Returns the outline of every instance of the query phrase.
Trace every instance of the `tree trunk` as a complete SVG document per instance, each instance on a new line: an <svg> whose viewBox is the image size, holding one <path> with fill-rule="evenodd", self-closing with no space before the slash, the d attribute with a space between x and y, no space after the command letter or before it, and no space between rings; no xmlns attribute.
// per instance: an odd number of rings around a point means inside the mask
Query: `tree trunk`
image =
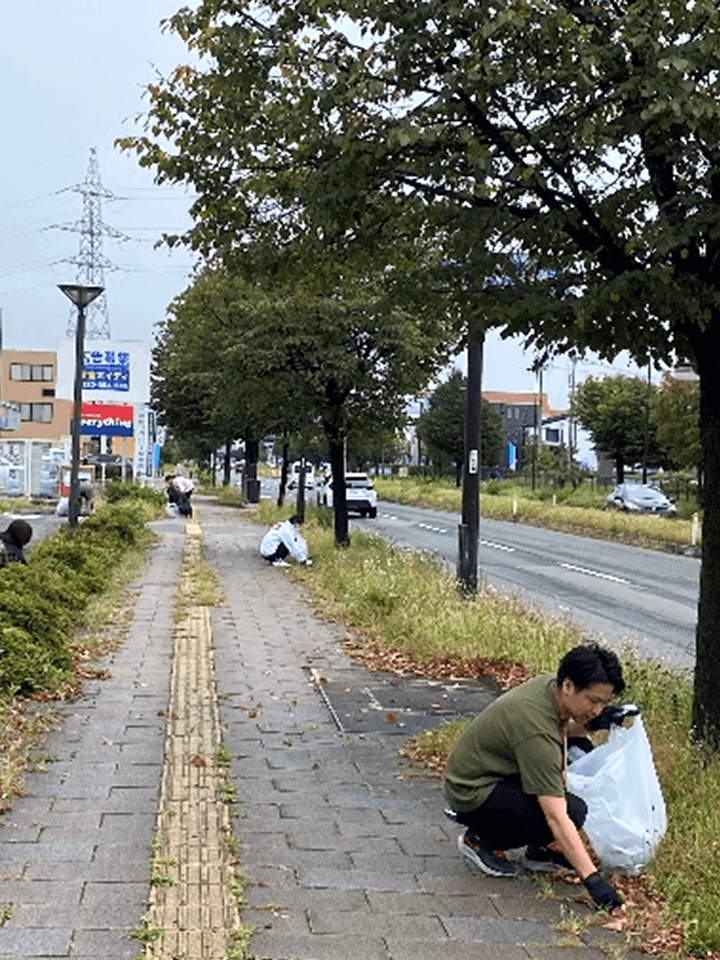
<svg viewBox="0 0 720 960"><path fill-rule="evenodd" d="M720 312L716 312L704 331L699 332L696 347L697 367L700 379L700 425L703 460L703 496L704 512L702 534L702 555L696 641L696 658L693 705L693 725L696 736L701 738L714 750L720 749L720 611Z"/></svg>
<svg viewBox="0 0 720 960"><path fill-rule="evenodd" d="M325 387L326 408L327 412L323 420L323 428L328 444L328 449L332 475L335 546L346 547L350 544L345 481L346 429L345 424L344 405L347 394L331 381Z"/></svg>
<svg viewBox="0 0 720 960"><path fill-rule="evenodd" d="M244 496L247 501L251 503L255 503L259 502L259 483L257 479L257 468L259 453L259 441L255 439L249 439L245 438L245 465L244 488Z"/></svg>
<svg viewBox="0 0 720 960"><path fill-rule="evenodd" d="M622 455L615 457L616 483L620 484L624 482L624 459Z"/></svg>
<svg viewBox="0 0 720 960"><path fill-rule="evenodd" d="M328 437L333 490L334 530L336 546L346 547L350 544L346 492L344 462L345 452L344 437L337 436L332 438Z"/></svg>
<svg viewBox="0 0 720 960"><path fill-rule="evenodd" d="M223 477L222 486L229 486L231 475L231 460L230 460L232 445L232 439L227 439L225 443Z"/></svg>

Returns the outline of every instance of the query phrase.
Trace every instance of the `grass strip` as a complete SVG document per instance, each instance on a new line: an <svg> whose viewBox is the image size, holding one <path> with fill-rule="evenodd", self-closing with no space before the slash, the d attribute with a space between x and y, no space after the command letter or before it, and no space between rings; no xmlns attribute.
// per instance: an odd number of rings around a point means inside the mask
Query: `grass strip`
<svg viewBox="0 0 720 960"><path fill-rule="evenodd" d="M529 524L571 533L614 540L633 545L675 551L689 550L700 543L701 527L690 519L628 514L613 510L602 509L606 495L581 489L576 492L558 491L553 502L553 494L546 490L534 494L517 484L491 481L483 485L481 497L482 518ZM420 478L392 478L376 477L374 483L379 499L459 514L461 510L461 490L446 480L427 480ZM693 544L693 529L697 542Z"/></svg>

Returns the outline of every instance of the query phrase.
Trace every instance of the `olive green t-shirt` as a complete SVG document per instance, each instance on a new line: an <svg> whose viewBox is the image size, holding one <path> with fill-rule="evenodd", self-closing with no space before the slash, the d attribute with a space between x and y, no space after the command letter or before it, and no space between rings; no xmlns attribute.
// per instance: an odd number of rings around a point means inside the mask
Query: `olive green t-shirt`
<svg viewBox="0 0 720 960"><path fill-rule="evenodd" d="M529 795L563 797L565 793L563 782L563 752L561 727L552 694L555 677L551 674L544 674L534 678L500 696L469 724L449 757L445 772L445 796L454 809L463 812L476 809L487 799L498 781L513 776L519 776L523 791Z"/></svg>

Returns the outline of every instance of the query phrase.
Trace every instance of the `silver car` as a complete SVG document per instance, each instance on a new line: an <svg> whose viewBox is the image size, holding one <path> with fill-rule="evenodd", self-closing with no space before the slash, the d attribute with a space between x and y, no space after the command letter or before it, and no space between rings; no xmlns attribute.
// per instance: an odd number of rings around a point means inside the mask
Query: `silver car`
<svg viewBox="0 0 720 960"><path fill-rule="evenodd" d="M658 488L649 484L634 482L626 482L615 486L614 490L606 499L605 507L617 509L627 512L644 513L667 516L674 516L678 513L675 504Z"/></svg>

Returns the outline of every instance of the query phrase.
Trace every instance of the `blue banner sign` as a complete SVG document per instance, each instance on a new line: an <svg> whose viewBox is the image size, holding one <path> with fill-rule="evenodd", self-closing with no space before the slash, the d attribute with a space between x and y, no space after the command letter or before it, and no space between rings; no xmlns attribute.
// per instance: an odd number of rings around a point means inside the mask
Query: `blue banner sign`
<svg viewBox="0 0 720 960"><path fill-rule="evenodd" d="M130 388L130 354L125 351L85 351L83 365L83 390L113 391L128 392Z"/></svg>

